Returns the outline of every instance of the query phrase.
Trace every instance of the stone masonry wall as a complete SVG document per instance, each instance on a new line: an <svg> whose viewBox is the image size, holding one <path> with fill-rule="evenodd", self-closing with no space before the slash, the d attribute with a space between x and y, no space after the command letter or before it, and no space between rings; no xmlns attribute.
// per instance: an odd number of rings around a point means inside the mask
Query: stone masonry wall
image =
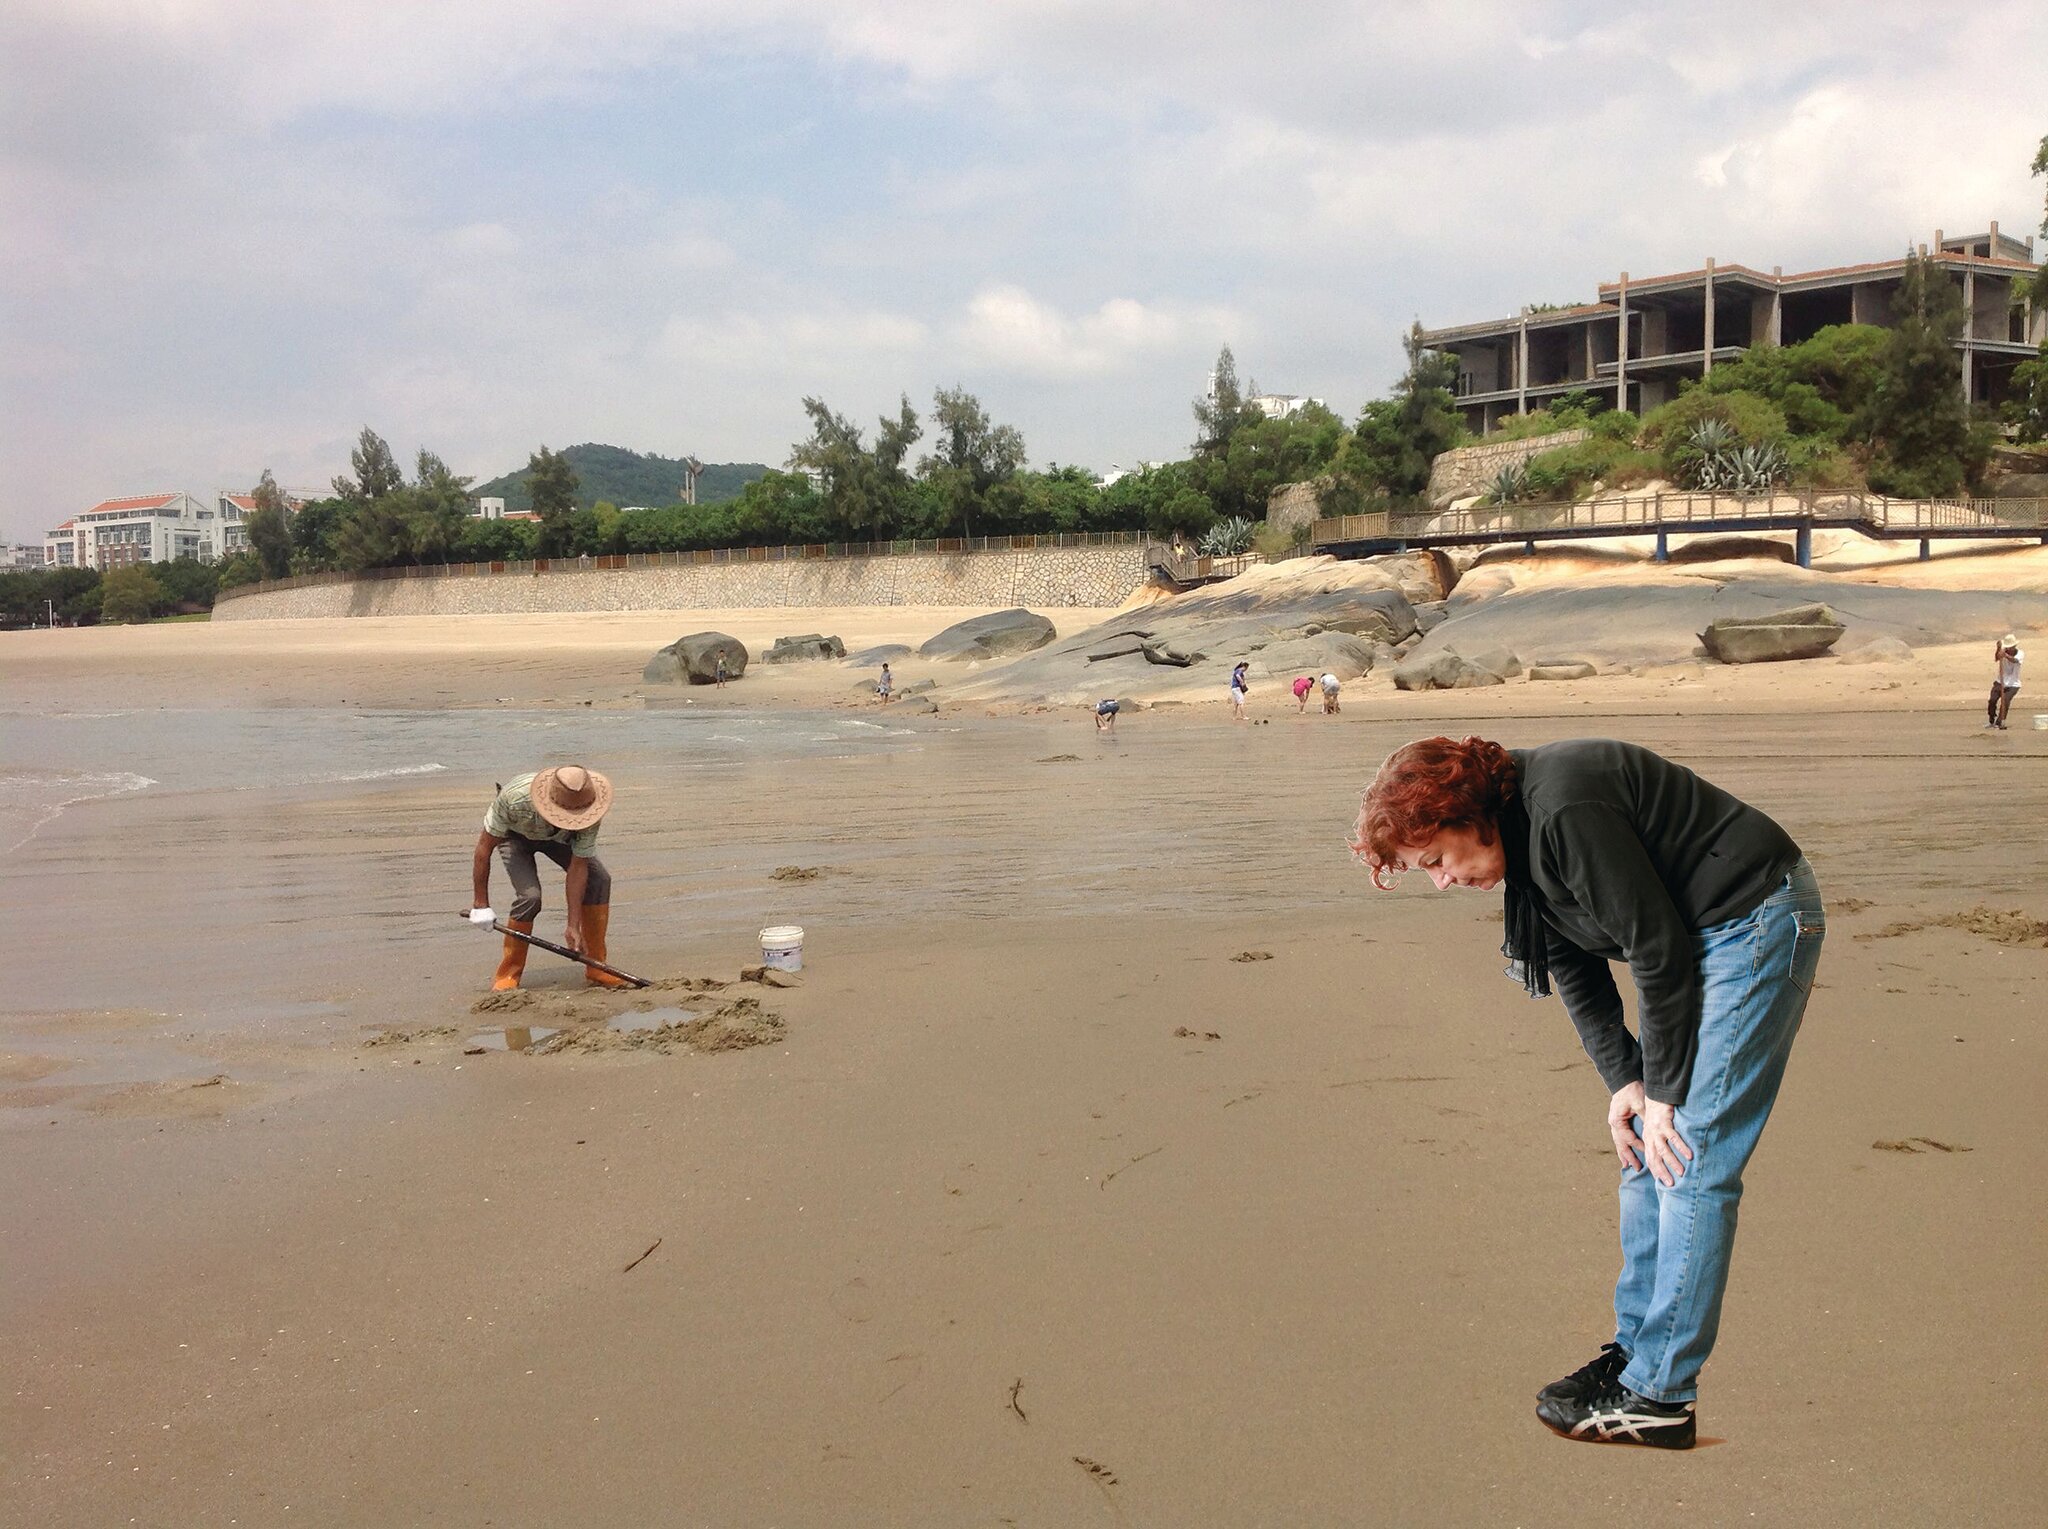
<svg viewBox="0 0 2048 1529"><path fill-rule="evenodd" d="M1432 462L1427 494L1433 507L1444 508L1455 500L1478 494L1503 467L1522 464L1543 452L1589 439L1590 432L1582 427L1530 438L1460 447L1439 454Z"/></svg>
<svg viewBox="0 0 2048 1529"><path fill-rule="evenodd" d="M335 582L221 598L212 619L284 619L358 616L915 605L984 608L1118 605L1148 576L1144 547L1134 545L668 566L619 570L564 568L550 572Z"/></svg>

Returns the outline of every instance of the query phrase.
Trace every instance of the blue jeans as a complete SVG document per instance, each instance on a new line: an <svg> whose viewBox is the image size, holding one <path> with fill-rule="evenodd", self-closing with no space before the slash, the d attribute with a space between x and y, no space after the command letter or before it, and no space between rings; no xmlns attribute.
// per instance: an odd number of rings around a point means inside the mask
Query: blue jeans
<svg viewBox="0 0 2048 1529"><path fill-rule="evenodd" d="M1715 1342L1732 1253L1743 1173L1772 1109L1814 980L1825 932L1825 915L1815 875L1803 858L1779 887L1752 913L1695 934L1702 990L1701 1028L1687 1099L1676 1111L1677 1129L1695 1155L1674 1187L1664 1188L1646 1168L1624 1169L1619 1190L1623 1267L1615 1289L1616 1341L1630 1356L1621 1382L1640 1395L1670 1404L1696 1398L1698 1375Z"/></svg>

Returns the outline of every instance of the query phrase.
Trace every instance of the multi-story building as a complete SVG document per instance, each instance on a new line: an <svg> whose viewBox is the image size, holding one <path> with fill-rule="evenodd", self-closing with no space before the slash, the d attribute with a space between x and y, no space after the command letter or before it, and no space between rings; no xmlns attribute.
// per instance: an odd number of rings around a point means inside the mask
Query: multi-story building
<svg viewBox="0 0 2048 1529"><path fill-rule="evenodd" d="M1458 358L1457 399L1469 428L1481 433L1504 419L1578 390L1640 413L1676 398L1682 382L1697 379L1754 345L1798 344L1828 325L1854 322L1889 326L1907 255L1887 260L1790 274L1707 260L1695 271L1601 283L1595 303L1555 308L1532 307L1514 318L1423 331L1424 344ZM1958 339L1964 396L1970 400L1998 401L2009 389L2012 370L2048 340L2048 314L2030 313L2015 300L2038 268L2032 243L2001 234L1995 221L1987 233L1935 240L1919 248L1960 291L1966 322Z"/></svg>
<svg viewBox="0 0 2048 1529"><path fill-rule="evenodd" d="M216 510L205 506L191 494L176 492L103 500L46 536L46 565L89 567L104 570L138 562L169 561L188 556L207 563L217 558Z"/></svg>
<svg viewBox="0 0 2048 1529"><path fill-rule="evenodd" d="M1247 407L1258 410L1265 419L1276 420L1289 418L1310 406L1326 406L1323 399L1305 396L1258 393L1248 397L1243 401Z"/></svg>
<svg viewBox="0 0 2048 1529"><path fill-rule="evenodd" d="M58 527L46 533L43 555L44 566L52 568L81 566L75 519L68 519Z"/></svg>
<svg viewBox="0 0 2048 1529"><path fill-rule="evenodd" d="M40 569L45 565L45 550L43 546L31 543L11 543L0 546L0 569L11 570Z"/></svg>

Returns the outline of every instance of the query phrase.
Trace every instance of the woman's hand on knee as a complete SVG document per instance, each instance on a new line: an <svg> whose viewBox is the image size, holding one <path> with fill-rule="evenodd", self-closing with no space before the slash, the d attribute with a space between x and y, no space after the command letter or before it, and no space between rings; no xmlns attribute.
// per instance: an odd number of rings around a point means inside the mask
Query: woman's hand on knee
<svg viewBox="0 0 2048 1529"><path fill-rule="evenodd" d="M1618 1158L1625 1169L1637 1169L1644 1166L1641 1155L1645 1147L1635 1128L1634 1121L1645 1109L1645 1094L1641 1082L1633 1082L1612 1095L1607 1114L1607 1121Z"/></svg>
<svg viewBox="0 0 2048 1529"><path fill-rule="evenodd" d="M1694 1154L1676 1128L1674 1106L1650 1100L1642 1107L1642 1139L1649 1168L1660 1184L1671 1188L1683 1175Z"/></svg>

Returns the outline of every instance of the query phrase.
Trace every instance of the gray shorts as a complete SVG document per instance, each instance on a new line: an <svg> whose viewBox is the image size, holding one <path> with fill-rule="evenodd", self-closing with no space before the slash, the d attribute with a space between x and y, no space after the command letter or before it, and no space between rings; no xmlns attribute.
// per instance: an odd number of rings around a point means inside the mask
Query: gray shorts
<svg viewBox="0 0 2048 1529"><path fill-rule="evenodd" d="M557 841L535 841L515 833L498 844L496 854L505 867L515 895L507 915L511 920L531 923L542 910L542 896L535 856L544 856L567 872L571 859L570 847ZM586 907L608 905L610 901L611 880L602 862L593 857L587 861L588 871L583 903Z"/></svg>

